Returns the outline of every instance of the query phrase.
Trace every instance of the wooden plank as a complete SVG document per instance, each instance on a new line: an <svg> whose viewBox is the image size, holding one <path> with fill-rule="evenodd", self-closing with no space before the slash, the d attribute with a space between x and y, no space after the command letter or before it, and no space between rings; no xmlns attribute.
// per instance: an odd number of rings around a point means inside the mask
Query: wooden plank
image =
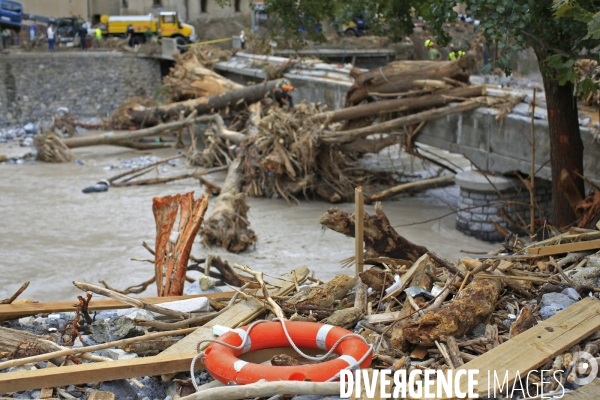
<svg viewBox="0 0 600 400"><path fill-rule="evenodd" d="M588 250L600 249L600 238L595 240L585 241L570 243L561 244L542 247L536 248L531 248L528 250L529 254L535 254L539 256L544 256Z"/></svg>
<svg viewBox="0 0 600 400"><path fill-rule="evenodd" d="M597 379L592 382L574 391L569 392L564 395L563 400L595 400L600 399L600 379Z"/></svg>
<svg viewBox="0 0 600 400"><path fill-rule="evenodd" d="M364 219L364 211L363 194L362 187L356 187L355 190L355 275L357 276L363 272L364 265L363 262L364 251L363 248L364 243L363 241Z"/></svg>
<svg viewBox="0 0 600 400"><path fill-rule="evenodd" d="M488 390L488 371L490 372L492 381L494 380L494 370L502 383L508 370L509 388L514 381L517 372L522 376L551 360L588 336L600 329L600 301L592 298L586 298L528 330L460 367L458 370L479 370L479 374L474 377L478 382L474 391L481 397L487 396ZM467 388L467 378L461 380L461 391L466 392Z"/></svg>
<svg viewBox="0 0 600 400"><path fill-rule="evenodd" d="M89 400L115 400L115 394L111 392L101 391L94 391L89 394L87 398Z"/></svg>
<svg viewBox="0 0 600 400"><path fill-rule="evenodd" d="M65 312L76 311L77 300L69 301L37 303L10 304L0 305L0 320L7 319L6 317L10 317L9 319L13 319L18 317L43 313ZM231 298L233 291L215 293L181 296L157 297L139 298L145 302L155 304L200 297L215 298ZM91 301L88 308L89 311L95 311L117 309L130 308L131 306L115 300L95 297Z"/></svg>
<svg viewBox="0 0 600 400"><path fill-rule="evenodd" d="M52 398L53 393L54 389L52 388L42 388L39 397L39 399L48 399ZM89 398L87 399L89 400Z"/></svg>
<svg viewBox="0 0 600 400"><path fill-rule="evenodd" d="M44 387L61 387L71 385L78 385L93 382L99 382L138 377L177 373L183 371L189 371L191 362L196 352L189 352L113 361L109 363L94 363L66 366L65 367L14 372L0 374L0 393L15 392L36 389L40 389ZM290 347L260 350L242 355L239 357L249 362L262 362L278 354L285 354L295 357L299 355ZM201 362L197 360L196 365L197 371L204 368Z"/></svg>
<svg viewBox="0 0 600 400"><path fill-rule="evenodd" d="M197 329L189 335L161 353L161 355L170 355L195 351L200 340L209 339L213 339L216 337L212 332L212 327L216 325L220 325L232 328L240 326L244 323L257 317L265 308L251 299L244 299L234 306L212 320ZM267 284L270 295L280 296L288 293L295 289L294 279L292 273L287 273ZM304 281L310 272L308 268L304 267L297 267L295 271L298 282ZM205 342L201 348L202 350L210 344Z"/></svg>

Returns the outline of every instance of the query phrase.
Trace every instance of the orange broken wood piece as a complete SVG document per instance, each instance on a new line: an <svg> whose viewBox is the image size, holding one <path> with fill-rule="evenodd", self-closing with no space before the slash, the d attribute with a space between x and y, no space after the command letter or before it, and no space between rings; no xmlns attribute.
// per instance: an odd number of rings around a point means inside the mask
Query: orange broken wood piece
<svg viewBox="0 0 600 400"><path fill-rule="evenodd" d="M156 222L157 237L155 250L156 254L155 261L155 270L158 296L177 296L182 295L190 252L194 239L198 232L208 206L208 196L202 196L194 201L192 192L182 195L159 197L153 199L153 210ZM179 218L178 231L172 231L179 211Z"/></svg>

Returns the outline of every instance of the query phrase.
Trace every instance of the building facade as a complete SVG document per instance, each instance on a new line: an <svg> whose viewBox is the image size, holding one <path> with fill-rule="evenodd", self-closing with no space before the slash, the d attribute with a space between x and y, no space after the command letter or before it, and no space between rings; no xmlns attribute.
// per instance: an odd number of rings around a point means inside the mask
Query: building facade
<svg viewBox="0 0 600 400"><path fill-rule="evenodd" d="M207 40L228 37L238 33L243 29L250 29L252 20L252 0L230 0L229 4L222 6L215 0L50 0L20 0L24 7L24 12L42 16L57 18L76 15L90 21L94 24L100 22L100 15L143 15L151 13L156 14L161 11L177 11L182 20L195 26L200 40Z"/></svg>

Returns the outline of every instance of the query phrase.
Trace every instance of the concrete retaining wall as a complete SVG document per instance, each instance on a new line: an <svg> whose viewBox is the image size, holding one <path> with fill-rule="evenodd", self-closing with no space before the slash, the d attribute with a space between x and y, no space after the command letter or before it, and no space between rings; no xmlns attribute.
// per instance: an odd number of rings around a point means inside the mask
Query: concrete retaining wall
<svg viewBox="0 0 600 400"><path fill-rule="evenodd" d="M95 52L57 52L55 53L37 53L5 54L0 57L0 126L11 125L50 119L58 107L67 107L76 117L105 117L117 108L125 98L140 96L154 97L161 83L160 60L119 53Z"/></svg>
<svg viewBox="0 0 600 400"><path fill-rule="evenodd" d="M416 141L447 150L451 152L463 154L472 160L481 170L502 173L518 170L526 173L530 172L531 154L531 149L526 139L530 138L531 118L510 113L502 122L496 119L498 111L491 109L481 108L474 111L461 114L454 114L425 124L418 134ZM550 159L550 143L548 122L544 120L535 120L535 140L536 144L535 155L537 168L542 167L537 176L546 179L551 179L550 163L546 162ZM600 146L593 138L593 133L589 128L580 128L584 146L584 164L585 174L592 179L600 181Z"/></svg>

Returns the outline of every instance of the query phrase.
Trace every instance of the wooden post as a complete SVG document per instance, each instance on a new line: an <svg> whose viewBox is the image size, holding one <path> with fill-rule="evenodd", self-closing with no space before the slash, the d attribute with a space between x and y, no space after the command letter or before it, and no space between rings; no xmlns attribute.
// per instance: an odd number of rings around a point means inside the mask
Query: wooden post
<svg viewBox="0 0 600 400"><path fill-rule="evenodd" d="M530 141L531 149L531 163L530 182L530 186L529 190L530 194L530 235L532 238L535 233L535 127L534 125L535 111L536 89L534 86L533 91L531 119L531 137Z"/></svg>
<svg viewBox="0 0 600 400"><path fill-rule="evenodd" d="M355 253L356 273L357 277L359 273L363 272L363 229L364 225L363 194L361 186L355 189Z"/></svg>

